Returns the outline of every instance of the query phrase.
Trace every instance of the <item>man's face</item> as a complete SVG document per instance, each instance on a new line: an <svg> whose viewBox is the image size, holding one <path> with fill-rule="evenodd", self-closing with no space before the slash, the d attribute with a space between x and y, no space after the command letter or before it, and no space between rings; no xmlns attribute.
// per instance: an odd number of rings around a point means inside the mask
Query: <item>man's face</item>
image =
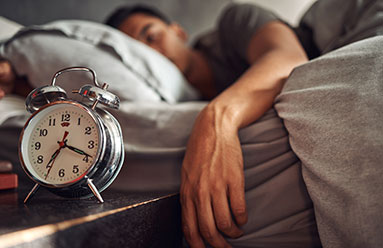
<svg viewBox="0 0 383 248"><path fill-rule="evenodd" d="M122 22L119 29L133 38L142 42L161 53L171 61L184 73L187 71L190 61L190 51L186 43L187 37L183 29L178 25L174 23L168 24L156 17L141 13L137 13L132 15Z"/></svg>

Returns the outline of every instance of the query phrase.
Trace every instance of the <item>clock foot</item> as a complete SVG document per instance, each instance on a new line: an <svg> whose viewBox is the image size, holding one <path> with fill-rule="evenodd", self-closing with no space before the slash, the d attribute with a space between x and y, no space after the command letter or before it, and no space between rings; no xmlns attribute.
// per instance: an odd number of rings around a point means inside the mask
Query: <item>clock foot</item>
<svg viewBox="0 0 383 248"><path fill-rule="evenodd" d="M24 204L26 204L29 199L35 194L38 189L39 189L40 185L36 183L30 192L29 192L24 201Z"/></svg>
<svg viewBox="0 0 383 248"><path fill-rule="evenodd" d="M87 181L87 183L90 189L93 193L100 203L103 203L104 201L102 197L98 191L96 187L92 182L92 180L88 178Z"/></svg>

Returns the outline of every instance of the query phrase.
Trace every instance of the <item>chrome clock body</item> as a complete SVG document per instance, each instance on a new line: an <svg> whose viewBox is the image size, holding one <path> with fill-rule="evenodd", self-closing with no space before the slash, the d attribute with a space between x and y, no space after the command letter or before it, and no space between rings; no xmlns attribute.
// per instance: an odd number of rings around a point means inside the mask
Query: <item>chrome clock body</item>
<svg viewBox="0 0 383 248"><path fill-rule="evenodd" d="M108 112L102 108L97 107L98 103L114 108L118 108L119 99L111 93L106 91L107 85L100 86L97 81L95 72L89 68L77 67L70 67L57 72L54 77L51 85L38 88L31 92L26 101L28 111L33 113L26 123L20 137L19 148L19 155L22 166L26 173L36 184L26 198L26 203L41 185L54 193L64 197L87 198L95 195L100 202L104 202L100 193L112 183L118 174L123 164L124 158L124 150L121 127L116 119ZM55 84L56 77L65 72L77 70L91 72L96 86L86 85L75 91L92 102L91 107L84 103L68 99L65 91Z"/></svg>

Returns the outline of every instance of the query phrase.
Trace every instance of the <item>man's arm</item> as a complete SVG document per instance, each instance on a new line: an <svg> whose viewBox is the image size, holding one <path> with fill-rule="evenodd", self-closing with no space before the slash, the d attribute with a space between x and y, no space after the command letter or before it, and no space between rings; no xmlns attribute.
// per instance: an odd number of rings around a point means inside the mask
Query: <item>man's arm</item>
<svg viewBox="0 0 383 248"><path fill-rule="evenodd" d="M247 58L251 66L233 85L217 97L209 104L207 108L219 113L225 113L224 115L236 130L253 122L263 115L272 105L275 97L281 90L286 79L294 67L307 62L307 57L303 49L293 31L286 25L278 21L274 21L267 24L258 31L252 38L247 50Z"/></svg>
<svg viewBox="0 0 383 248"><path fill-rule="evenodd" d="M242 233L238 226L244 225L247 221L247 215L244 190L244 181L242 153L238 136L239 129L248 125L256 120L272 107L274 99L281 90L286 79L293 68L307 61L306 55L294 33L288 26L278 21L272 21L261 27L251 39L247 49L247 58L251 66L234 84L219 95L199 114L189 140L183 164L181 178L181 198L183 229L187 240L192 247L204 247L203 239L216 247L225 247L229 246L220 232L232 238L239 237ZM235 220L230 216L234 215Z"/></svg>

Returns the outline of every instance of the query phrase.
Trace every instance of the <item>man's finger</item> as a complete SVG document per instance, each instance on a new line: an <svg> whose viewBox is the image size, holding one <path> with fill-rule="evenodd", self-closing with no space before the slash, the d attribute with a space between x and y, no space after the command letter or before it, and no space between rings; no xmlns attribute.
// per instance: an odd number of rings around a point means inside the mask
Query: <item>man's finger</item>
<svg viewBox="0 0 383 248"><path fill-rule="evenodd" d="M245 193L244 185L240 183L235 183L233 184L229 184L229 195L231 210L235 218L236 222L239 226L242 226L247 223L248 217L248 216L246 208Z"/></svg>
<svg viewBox="0 0 383 248"><path fill-rule="evenodd" d="M200 235L198 228L197 218L194 205L190 198L189 198L185 195L181 194L182 222L182 228L185 238L189 245L193 248L205 248L205 246L202 238Z"/></svg>
<svg viewBox="0 0 383 248"><path fill-rule="evenodd" d="M219 230L228 236L232 238L236 238L242 235L243 233L234 222L231 215L229 207L227 194L225 191L219 190L221 191L217 192L213 195L212 194L213 202L213 207L216 225Z"/></svg>
<svg viewBox="0 0 383 248"><path fill-rule="evenodd" d="M208 193L200 193L197 198L196 203L198 221L199 229L201 235L208 243L214 247L231 247L217 229L215 223L210 196Z"/></svg>

